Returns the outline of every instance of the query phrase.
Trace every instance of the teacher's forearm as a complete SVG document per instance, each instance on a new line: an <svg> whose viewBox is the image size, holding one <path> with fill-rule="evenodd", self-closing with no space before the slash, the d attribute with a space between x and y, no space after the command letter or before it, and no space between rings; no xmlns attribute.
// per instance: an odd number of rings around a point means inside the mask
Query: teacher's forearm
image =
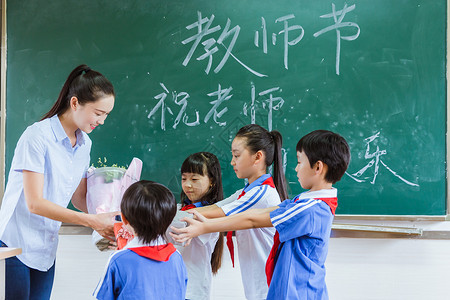
<svg viewBox="0 0 450 300"><path fill-rule="evenodd" d="M92 217L86 213L78 212L68 209L43 198L38 199L34 198L34 199L27 201L27 205L30 212L53 220L62 222L67 223L71 223L81 225L88 227L92 227Z"/></svg>

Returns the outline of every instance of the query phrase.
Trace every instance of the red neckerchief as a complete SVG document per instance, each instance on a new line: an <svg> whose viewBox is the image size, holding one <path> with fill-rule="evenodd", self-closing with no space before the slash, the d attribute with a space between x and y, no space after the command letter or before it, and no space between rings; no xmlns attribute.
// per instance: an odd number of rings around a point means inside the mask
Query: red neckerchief
<svg viewBox="0 0 450 300"><path fill-rule="evenodd" d="M229 250L233 268L234 268L234 246L232 238L233 232L234 231L228 231L226 235L226 240L227 238L226 244ZM272 177L270 177L261 183L261 185L268 185L273 188L275 188L274 182ZM244 189L237 199L240 199L246 193Z"/></svg>
<svg viewBox="0 0 450 300"><path fill-rule="evenodd" d="M279 235L279 234L277 230L274 236L274 243L266 263L265 271L266 273L267 283L269 287L273 274L275 266L278 256L278 252L280 244ZM333 215L335 215L335 211L337 207L337 197L333 197L329 198L315 198L313 199L321 200L327 204L330 208L331 211ZM299 199L297 197L297 199L293 201L295 202Z"/></svg>
<svg viewBox="0 0 450 300"><path fill-rule="evenodd" d="M181 209L181 211L184 211L192 209L197 208L194 204L190 204L183 206Z"/></svg>
<svg viewBox="0 0 450 300"><path fill-rule="evenodd" d="M147 246L128 248L130 250L136 253L141 256L152 259L158 261L168 261L170 257L176 250L176 248L170 243L167 244L155 246Z"/></svg>

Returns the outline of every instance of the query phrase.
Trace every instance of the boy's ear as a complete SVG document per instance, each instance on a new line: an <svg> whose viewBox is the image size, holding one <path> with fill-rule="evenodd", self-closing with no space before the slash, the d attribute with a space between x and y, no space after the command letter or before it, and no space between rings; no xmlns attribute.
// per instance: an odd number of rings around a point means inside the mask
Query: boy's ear
<svg viewBox="0 0 450 300"><path fill-rule="evenodd" d="M317 161L315 165L314 164L314 169L316 172L322 170L323 168L323 162L321 161Z"/></svg>
<svg viewBox="0 0 450 300"><path fill-rule="evenodd" d="M326 164L319 160L319 162L318 160L314 166L314 170L316 173L316 174L325 176L327 171L328 171L328 166Z"/></svg>

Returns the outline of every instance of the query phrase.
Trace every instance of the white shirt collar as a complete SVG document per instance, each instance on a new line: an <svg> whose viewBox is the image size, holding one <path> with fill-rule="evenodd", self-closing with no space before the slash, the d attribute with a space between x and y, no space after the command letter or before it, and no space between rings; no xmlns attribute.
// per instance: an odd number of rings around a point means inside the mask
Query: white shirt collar
<svg viewBox="0 0 450 300"><path fill-rule="evenodd" d="M59 115L54 115L54 116L50 118L50 123L53 131L57 140L57 141L61 141L65 139L69 139L62 125L58 116ZM76 143L81 146L85 143L85 139L80 129L77 129L75 133L77 139Z"/></svg>
<svg viewBox="0 0 450 300"><path fill-rule="evenodd" d="M330 189L324 189L316 191L308 191L303 193L299 195L299 199L312 199L319 198L317 199L324 198L332 198L337 197L337 190L336 188L332 188Z"/></svg>
<svg viewBox="0 0 450 300"><path fill-rule="evenodd" d="M123 249L133 248L137 247L154 246L164 245L168 243L162 237L158 237L157 239L150 242L151 243L146 243L142 242L142 240L137 237L134 238L134 239L129 242L128 243Z"/></svg>

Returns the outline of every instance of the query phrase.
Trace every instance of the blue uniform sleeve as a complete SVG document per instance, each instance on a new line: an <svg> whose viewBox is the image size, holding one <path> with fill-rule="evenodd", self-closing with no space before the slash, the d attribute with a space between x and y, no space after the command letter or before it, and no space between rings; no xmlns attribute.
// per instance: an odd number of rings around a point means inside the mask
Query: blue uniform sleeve
<svg viewBox="0 0 450 300"><path fill-rule="evenodd" d="M292 200L286 200L281 203L278 208L270 213L271 222L278 232L279 234L280 242L285 242L285 241L303 236L312 234L314 227L314 211L320 201L321 200L307 199L302 201L296 202Z"/></svg>
<svg viewBox="0 0 450 300"><path fill-rule="evenodd" d="M34 128L28 128L22 135L17 144L14 155L14 171L20 171L26 170L39 173L44 173L45 165L45 156L46 150L44 142L42 140L42 135Z"/></svg>
<svg viewBox="0 0 450 300"><path fill-rule="evenodd" d="M106 300L112 300L116 299L121 290L120 286L120 282L119 278L118 269L114 261L111 261L108 267L105 275L103 279L99 283L94 293L94 297L97 299Z"/></svg>

